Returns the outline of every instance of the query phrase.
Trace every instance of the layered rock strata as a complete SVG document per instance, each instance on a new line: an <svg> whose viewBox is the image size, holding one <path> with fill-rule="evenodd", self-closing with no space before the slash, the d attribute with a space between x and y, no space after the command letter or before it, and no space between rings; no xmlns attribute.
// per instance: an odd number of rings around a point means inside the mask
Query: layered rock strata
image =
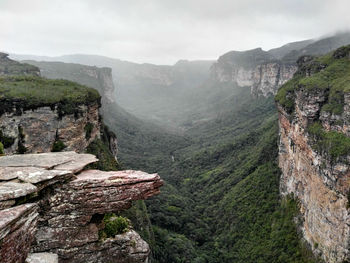
<svg viewBox="0 0 350 263"><path fill-rule="evenodd" d="M72 151L83 152L90 143L96 138L100 136L99 102L88 105L76 105L78 114L70 114L61 116L57 105L53 107L41 107L31 110L24 110L19 114L17 109L0 115L0 134L4 142L6 139L5 150L5 154L13 154L20 151L21 147L28 153L38 153L49 152L53 150L55 143L61 143L65 151Z"/></svg>
<svg viewBox="0 0 350 263"><path fill-rule="evenodd" d="M132 171L104 172L96 170L88 170L82 171L86 165L97 161L94 155L86 154L78 154L73 152L34 154L5 156L0 158L0 199L2 210L0 210L0 258L2 263L24 262L30 249L35 253L28 258L26 262L41 262L47 257L53 260L56 256L48 253L57 254L59 262L125 262L132 263L147 262L150 251L148 244L131 228L125 233L108 238L101 239L98 232L104 229L103 217L106 213L119 211L129 208L134 200L144 199L159 193L159 188L163 183L157 174L149 174L139 171Z"/></svg>
<svg viewBox="0 0 350 263"><path fill-rule="evenodd" d="M282 195L292 195L300 201L300 210L302 221L300 227L303 237L310 246L313 252L327 263L350 262L350 213L349 208L350 172L349 165L350 161L349 146L350 110L349 92L345 89L340 91L339 101L335 105L331 83L345 83L332 81L326 89L321 88L320 81L314 86L306 86L299 83L315 83L309 79L323 79L321 74L327 74L328 66L334 75L334 65L341 62L347 67L348 59L334 57L328 65L319 64L316 60L304 59L305 64L301 66L297 76L300 80L292 90L289 86L283 87L279 94L278 102L280 134L279 149L279 165L282 171L280 190ZM345 70L344 65L340 69Z"/></svg>
<svg viewBox="0 0 350 263"><path fill-rule="evenodd" d="M265 96L273 95L277 92L278 88L292 78L297 69L296 63L285 63L274 58L273 56L259 48L257 49L241 52L233 51L221 56L218 60L211 68L211 77L215 82L241 87L250 87L252 94Z"/></svg>

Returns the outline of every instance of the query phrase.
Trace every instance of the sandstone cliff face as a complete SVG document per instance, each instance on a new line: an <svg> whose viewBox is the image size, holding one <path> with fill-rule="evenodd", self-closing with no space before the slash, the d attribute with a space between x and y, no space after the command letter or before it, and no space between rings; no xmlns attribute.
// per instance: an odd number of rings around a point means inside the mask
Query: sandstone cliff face
<svg viewBox="0 0 350 263"><path fill-rule="evenodd" d="M280 190L282 195L292 195L300 201L300 210L302 217L301 229L303 236L314 252L326 262L348 262L350 258L350 225L349 202L350 172L349 168L350 156L349 152L344 150L347 142L346 136L349 136L349 126L350 106L349 93L344 92L343 96L344 102L341 111L332 113L325 110L325 106L331 99L329 90L318 88L309 89L305 86L299 85L297 89L291 91L289 95L293 100L294 108L292 112L287 106L277 102L279 113L280 139L279 144L279 165L282 171ZM319 133L337 131L331 134L343 139L337 142L329 138L323 149L314 146L321 143L322 138L314 138L311 127L319 124ZM306 72L300 73L309 78L318 72L322 72L326 66L320 68L310 74ZM345 151L343 155L335 155L334 150Z"/></svg>
<svg viewBox="0 0 350 263"><path fill-rule="evenodd" d="M297 69L296 64L286 64L265 52L260 49L257 49L244 52L231 52L222 56L211 68L211 77L214 81L240 87L250 87L252 95L260 95L265 96L274 95L277 91L279 87L292 78Z"/></svg>
<svg viewBox="0 0 350 263"><path fill-rule="evenodd" d="M144 199L159 193L159 188L163 183L157 174L149 174L137 171L104 172L96 170L88 170L81 172L87 164L98 161L93 155L70 152L56 153L32 154L0 157L0 200L2 208L0 212L0 258L2 263L15 263L24 262L30 249L34 253L28 258L28 262L37 262L49 258L56 262L54 253L58 255L58 262L101 262L136 263L147 262L148 256L150 252L148 244L130 227L125 233L106 238L100 238L99 231L104 229L103 216L109 212L116 212L129 208L134 200Z"/></svg>
<svg viewBox="0 0 350 263"><path fill-rule="evenodd" d="M251 93L254 95L260 95L265 96L274 95L277 91L278 88L290 79L291 79L296 70L296 65L286 65L279 63L265 63L257 66L253 68L248 69L243 67L234 67L229 71L226 69L221 68L221 66L216 63L212 69L212 72L216 81L223 83L231 83L240 87L251 87Z"/></svg>
<svg viewBox="0 0 350 263"><path fill-rule="evenodd" d="M31 110L14 109L4 113L0 117L0 129L1 135L7 143L5 145L5 154L13 154L17 152L34 153L51 152L55 143L59 141L63 143L65 147L63 150L68 151L72 151L83 152L92 141L100 136L99 102L97 101L89 105L75 105L76 109L76 113L69 114L61 116L57 106L49 107L41 107Z"/></svg>

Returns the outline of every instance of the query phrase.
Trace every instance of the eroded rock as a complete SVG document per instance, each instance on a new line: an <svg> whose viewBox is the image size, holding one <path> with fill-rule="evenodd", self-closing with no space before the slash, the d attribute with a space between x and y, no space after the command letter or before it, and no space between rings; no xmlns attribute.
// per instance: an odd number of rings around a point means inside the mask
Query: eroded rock
<svg viewBox="0 0 350 263"><path fill-rule="evenodd" d="M38 206L35 204L25 204L10 208L0 211L0 239L1 243L0 250L0 263L19 263L24 262L30 250L32 240L33 240L37 222L38 218Z"/></svg>
<svg viewBox="0 0 350 263"><path fill-rule="evenodd" d="M36 251L52 251L56 253L67 262L85 262L86 257L95 257L91 262L145 262L149 253L149 247L134 231L130 231L126 234L116 236L115 239L109 239L101 241L99 238L99 232L103 215L107 213L119 211L129 208L134 200L145 199L159 193L159 189L163 183L158 174L149 174L139 171L132 171L132 170L113 172L104 172L96 170L87 170L78 175L76 179L65 185L60 188L55 189L53 193L46 199L42 201L43 207L45 204L45 210L40 221L36 238L36 242L33 248ZM131 247L124 243L133 244Z"/></svg>
<svg viewBox="0 0 350 263"><path fill-rule="evenodd" d="M37 187L29 183L5 182L7 183L4 183L0 184L0 201L3 201L13 199L24 196L28 195L37 191Z"/></svg>
<svg viewBox="0 0 350 263"><path fill-rule="evenodd" d="M111 238L102 239L98 233L104 228L103 218L105 213L116 212L129 208L134 200L145 199L159 193L159 189L163 183L158 174L148 174L144 172L131 170L112 172L105 172L97 170L86 170L81 172L87 164L98 161L95 156L88 154L78 154L74 152L63 152L59 153L50 153L6 156L0 158L0 174L4 180L0 184L0 205L1 209L0 214L0 241L7 246L1 246L0 255L9 255L8 259L0 262L23 262L27 256L33 236L36 229L35 239L31 248L33 252L40 252L29 256L26 262L49 262L55 258L45 252L56 253L60 262L100 262L137 263L146 262L150 251L148 245L131 227L128 232ZM21 202L35 200L37 204L29 204L12 207L22 196ZM18 248L21 244L25 247L23 251ZM34 200L31 194L36 193ZM15 243L18 237L20 243ZM39 219L37 211L39 206ZM29 233L23 234L23 230Z"/></svg>
<svg viewBox="0 0 350 263"><path fill-rule="evenodd" d="M308 124L316 121L320 122L325 130L335 130L349 135L349 123L346 118L349 114L348 106L344 106L343 120L342 124L337 126L330 115L320 114L322 106L326 100L325 91L309 91L301 89L296 92L295 109L292 116L278 104L279 112L280 140L279 145L279 165L282 171L280 183L280 190L283 195L293 194L300 202L300 210L303 220L301 227L303 236L314 252L326 262L334 263L350 261L349 245L350 241L350 222L349 205L350 171L348 162L350 155L332 161L321 152L316 152L312 147L313 140L307 130Z"/></svg>

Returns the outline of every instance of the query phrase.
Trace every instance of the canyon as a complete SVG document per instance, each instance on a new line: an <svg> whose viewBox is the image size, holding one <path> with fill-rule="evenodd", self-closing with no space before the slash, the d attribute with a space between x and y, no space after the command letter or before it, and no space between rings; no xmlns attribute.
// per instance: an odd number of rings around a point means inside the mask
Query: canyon
<svg viewBox="0 0 350 263"><path fill-rule="evenodd" d="M60 114L60 102L34 108L8 107L2 116L4 123L2 140L9 138L14 144L4 149L7 154L17 153L21 145L25 147L27 155L51 150L58 140L66 146L61 153L70 158L75 155L71 150L80 152L79 159L87 158L93 162L82 171L69 171L65 175L54 165L49 168L37 167L13 167L9 158L3 169L9 177L2 182L8 190L1 205L8 216L13 213L17 219L10 223L13 229L23 228L28 235L24 239L33 241L25 250L30 252L27 262L48 257L67 262L91 259L95 262L118 260L128 262L235 262L239 263L254 262L312 263L319 262L343 263L349 261L349 151L349 108L350 98L347 85L349 52L343 48L331 53L325 54L349 41L349 33L328 38L296 42L268 51L259 48L246 51L232 51L223 55L215 62L195 62L181 61L172 67L123 62L99 56L77 55L59 57L63 62L25 61L40 68L40 74L50 79L60 78L71 80L98 90L102 96L86 103L77 104L80 111ZM124 234L106 238L103 232L110 212L123 215L128 212L131 200L145 199L157 195L146 202L154 237L148 244L143 241L139 229L130 228ZM127 170L107 172L96 170L94 156L84 154L86 147L101 139L115 161L118 152L118 159ZM155 108L159 112L169 110L167 100L174 100L176 105L187 95L191 106L181 103L182 113L177 112L172 116L190 113L190 122L185 118L161 120L160 115L152 122ZM140 100L141 121L118 105L119 101L129 95L126 88L136 86L131 100ZM39 180L29 181L28 176L15 176L18 171L30 174L45 169ZM38 143L34 141L39 129L44 131L46 138ZM76 135L65 133L66 128L71 129L75 122L79 123ZM163 184L156 172L167 182L158 196L159 187ZM40 118L46 118L53 126L40 124ZM10 244L18 236L13 232L6 243ZM118 97L118 89L124 90L124 96ZM169 123L182 130L178 134ZM28 224L23 225L23 217L28 219ZM12 252L13 257L26 257ZM9 227L4 227L3 233L8 233ZM191 81L191 70L196 71ZM94 65L114 68L99 68ZM327 54L321 57L310 56Z"/></svg>

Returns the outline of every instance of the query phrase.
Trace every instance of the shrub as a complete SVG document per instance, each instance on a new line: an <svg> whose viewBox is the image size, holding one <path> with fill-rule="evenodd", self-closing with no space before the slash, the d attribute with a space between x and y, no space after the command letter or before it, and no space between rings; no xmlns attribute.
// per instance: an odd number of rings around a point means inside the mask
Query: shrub
<svg viewBox="0 0 350 263"><path fill-rule="evenodd" d="M328 153L328 154L332 161L334 161L339 158L346 156L350 154L350 138L344 134L339 132L333 131L325 131L322 126L319 122L315 122L308 127L308 131L313 138L314 138L314 142L312 144L312 148L320 153Z"/></svg>
<svg viewBox="0 0 350 263"><path fill-rule="evenodd" d="M23 154L27 152L27 149L24 144L25 142L25 135L23 131L23 128L20 126L18 126L18 144L17 153L19 154Z"/></svg>
<svg viewBox="0 0 350 263"><path fill-rule="evenodd" d="M92 123L88 122L84 128L85 132L85 136L86 140L89 140L91 138L91 134L94 127Z"/></svg>
<svg viewBox="0 0 350 263"><path fill-rule="evenodd" d="M66 146L61 140L56 140L53 145L52 150L52 152L60 152L67 147Z"/></svg>
<svg viewBox="0 0 350 263"><path fill-rule="evenodd" d="M2 143L5 149L6 148L7 148L13 145L15 141L15 138L9 137L4 135L2 131L0 129L0 140Z"/></svg>
<svg viewBox="0 0 350 263"><path fill-rule="evenodd" d="M4 147L2 143L0 141L0 155L4 154Z"/></svg>
<svg viewBox="0 0 350 263"><path fill-rule="evenodd" d="M105 226L103 230L103 233L104 231L106 237L113 237L116 235L124 233L128 231L129 227L129 223L128 219L121 216L117 216L113 213L109 213L105 215L103 221Z"/></svg>

